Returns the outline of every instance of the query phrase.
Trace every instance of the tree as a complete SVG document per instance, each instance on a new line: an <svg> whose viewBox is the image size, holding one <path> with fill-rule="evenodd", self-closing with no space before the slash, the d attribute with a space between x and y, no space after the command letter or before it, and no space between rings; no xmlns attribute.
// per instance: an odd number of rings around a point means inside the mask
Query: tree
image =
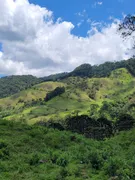
<svg viewBox="0 0 135 180"><path fill-rule="evenodd" d="M93 116L95 117L98 113L98 111L99 105L97 104L92 104L91 103L89 112L90 114L88 115Z"/></svg>
<svg viewBox="0 0 135 180"><path fill-rule="evenodd" d="M122 36L122 37L126 39L127 38L133 34L134 31L135 33L135 15L130 15L130 14L126 16L122 22L122 23L119 24L119 29L118 29L120 32ZM135 48L135 41L134 36L132 36L133 42L133 48Z"/></svg>
<svg viewBox="0 0 135 180"><path fill-rule="evenodd" d="M117 122L116 123L116 128L118 131L131 130L129 129L133 128L135 121L132 116L131 116L128 114L121 114L119 117Z"/></svg>
<svg viewBox="0 0 135 180"><path fill-rule="evenodd" d="M107 117L108 116L110 111L111 111L112 107L111 103L107 102L108 101L103 101L102 104L103 104L99 111L101 117Z"/></svg>
<svg viewBox="0 0 135 180"><path fill-rule="evenodd" d="M57 96L58 96L64 93L65 91L65 87L58 87L56 88L52 91L46 94L46 97L44 99L46 102Z"/></svg>
<svg viewBox="0 0 135 180"><path fill-rule="evenodd" d="M131 35L135 30L135 16L134 15L130 15L130 14L126 16L123 21L119 26L119 30L122 31L122 35L125 37Z"/></svg>
<svg viewBox="0 0 135 180"><path fill-rule="evenodd" d="M67 118L66 121L66 126L67 130L71 130L71 131L79 133L84 134L87 127L93 126L97 126L98 123L94 120L91 118L90 118L86 115L82 115L80 116L76 116Z"/></svg>

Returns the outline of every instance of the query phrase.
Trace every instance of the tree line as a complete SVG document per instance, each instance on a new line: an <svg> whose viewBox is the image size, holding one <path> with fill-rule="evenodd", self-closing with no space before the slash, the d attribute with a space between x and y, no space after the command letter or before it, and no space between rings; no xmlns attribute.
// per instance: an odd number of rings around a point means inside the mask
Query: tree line
<svg viewBox="0 0 135 180"><path fill-rule="evenodd" d="M125 131L129 130L134 127L134 125L135 121L133 117L127 114L121 114L120 116L119 114L118 120L115 122L110 121L106 118L105 117L101 117L96 120L86 115L76 116L65 118L67 119L63 122L55 122L51 120L47 122L39 121L37 124L60 130L67 130L81 134L82 134L88 138L94 138L92 139L102 140L105 138L109 138L117 133L121 131Z"/></svg>
<svg viewBox="0 0 135 180"><path fill-rule="evenodd" d="M115 70L121 68L126 68L134 77L135 75L135 58L132 58L128 60L124 60L116 62L106 62L102 64L98 65L93 65L93 66L89 64L83 64L74 69L72 72L67 73L63 73L51 75L46 77L42 78L43 81L57 81L70 77L74 76L83 77L87 77L91 78L96 77L98 78L103 77L108 77L114 69Z"/></svg>

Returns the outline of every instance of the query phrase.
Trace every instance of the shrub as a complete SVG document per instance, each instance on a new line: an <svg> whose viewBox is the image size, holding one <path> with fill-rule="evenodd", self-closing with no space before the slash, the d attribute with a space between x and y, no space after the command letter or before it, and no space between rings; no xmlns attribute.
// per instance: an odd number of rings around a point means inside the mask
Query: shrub
<svg viewBox="0 0 135 180"><path fill-rule="evenodd" d="M58 87L56 88L52 91L46 94L46 96L44 100L47 102L48 101L55 97L64 93L65 91L65 87Z"/></svg>
<svg viewBox="0 0 135 180"><path fill-rule="evenodd" d="M40 158L39 157L37 154L33 154L29 162L30 165L33 166L40 164L39 163Z"/></svg>

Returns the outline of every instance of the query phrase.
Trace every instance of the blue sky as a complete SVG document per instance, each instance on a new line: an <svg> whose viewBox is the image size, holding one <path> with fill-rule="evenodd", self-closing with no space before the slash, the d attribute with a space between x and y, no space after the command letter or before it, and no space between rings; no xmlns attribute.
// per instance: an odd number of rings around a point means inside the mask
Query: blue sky
<svg viewBox="0 0 135 180"><path fill-rule="evenodd" d="M85 63L94 64L98 65L107 61L116 61L125 60L133 56L135 53L132 49L133 45L133 41L134 33L131 37L124 41L118 33L118 29L119 21L122 20L123 16L127 14L134 14L135 0L4 0L0 0L0 75L16 75L31 74L39 77L62 72L67 72L71 71L78 66Z"/></svg>
<svg viewBox="0 0 135 180"><path fill-rule="evenodd" d="M56 19L60 17L65 21L69 21L76 25L80 22L83 21L82 25L78 27L79 26L75 26L72 33L73 33L79 36L86 36L87 32L90 27L90 25L87 21L89 18L93 21L101 22L105 22L109 23L110 22L109 17L111 16L115 18L121 19L123 17L122 14L133 14L135 11L135 0L100 0L98 1L94 0L30 0L31 3L37 4L50 10L54 12L54 18Z"/></svg>

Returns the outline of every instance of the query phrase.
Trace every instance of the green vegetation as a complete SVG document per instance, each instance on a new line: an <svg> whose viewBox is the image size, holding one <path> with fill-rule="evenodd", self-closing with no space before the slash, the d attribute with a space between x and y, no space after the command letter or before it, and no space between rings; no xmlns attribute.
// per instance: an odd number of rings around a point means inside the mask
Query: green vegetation
<svg viewBox="0 0 135 180"><path fill-rule="evenodd" d="M113 62L106 62L102 64L98 65L96 65L92 66L88 64L84 64L78 67L73 71L70 74L69 72L69 76L73 76L90 77L108 77L114 69L115 70L121 68L125 68L133 75L135 75L135 59L133 58L125 61Z"/></svg>
<svg viewBox="0 0 135 180"><path fill-rule="evenodd" d="M29 88L32 86L41 82L41 80L33 76L29 75L24 75L22 76L12 76L0 78L0 98L6 97L21 91L22 90Z"/></svg>
<svg viewBox="0 0 135 180"><path fill-rule="evenodd" d="M48 79L39 79L32 76L13 76L0 79L0 169L0 179L5 180L21 179L32 180L91 180L131 180L135 179L135 158L134 156L135 146L135 74L134 70L135 64L134 58L126 61L111 63L108 62L98 66L82 65L70 73L66 73L49 76L49 82L45 81Z"/></svg>
<svg viewBox="0 0 135 180"><path fill-rule="evenodd" d="M97 78L106 77L110 76L111 72L120 68L126 68L134 77L135 75L135 60L134 58L130 58L132 59L126 60L115 62L106 62L102 64L98 65L91 66L90 64L83 64L73 70L72 72L68 73L63 73L47 76L49 77L40 78L44 81L55 81L64 79L70 77L74 76L83 77L88 77L92 78L97 77Z"/></svg>
<svg viewBox="0 0 135 180"><path fill-rule="evenodd" d="M135 59L133 58L126 61L112 62L107 62L103 64L91 66L90 64L83 64L75 69L75 70L69 73L62 73L56 74L41 78L37 78L30 75L18 76L12 76L0 78L0 98L6 97L12 95L21 91L29 88L36 84L40 83L44 81L60 81L64 79L66 79L70 77L76 77L99 78L106 77L110 76L112 71L121 68L126 68L134 77L135 75Z"/></svg>
<svg viewBox="0 0 135 180"><path fill-rule="evenodd" d="M65 88L63 87L56 87L54 90L46 94L46 96L44 100L47 102L48 101L57 96L59 96L65 92Z"/></svg>
<svg viewBox="0 0 135 180"><path fill-rule="evenodd" d="M93 119L97 120L99 118L103 117L106 119L114 122L118 120L118 116L121 114L130 114L135 120L135 110L134 112L135 104L134 105L135 97L135 79L125 68L121 68L116 70L112 71L109 77L101 78L72 77L69 77L60 81L54 82L53 81L45 82L35 85L27 89L17 93L9 97L4 98L0 99L0 118L7 120L25 121L30 124L33 124L38 121L45 121L52 120L56 121L63 120L70 116L83 115L87 115ZM60 89L64 89L61 94L57 93L48 101L44 101L45 97Z"/></svg>
<svg viewBox="0 0 135 180"><path fill-rule="evenodd" d="M64 72L66 73L60 73L51 75L41 78L43 82L44 81L56 81L63 78L66 78L68 73Z"/></svg>
<svg viewBox="0 0 135 180"><path fill-rule="evenodd" d="M0 179L5 180L15 180L13 179L22 180L76 180L91 180L104 180L113 179L120 180L135 179L135 159L134 155L135 147L135 129L133 129L128 132L122 132L118 135L112 138L101 141L91 140L79 135L64 131L60 131L46 128L46 127L34 125L35 126L29 126L25 124L18 123L0 120Z"/></svg>
<svg viewBox="0 0 135 180"><path fill-rule="evenodd" d="M116 122L115 123L110 121L103 117L101 117L96 120L93 119L85 115L80 116L68 117L63 124L63 126L65 129L66 130L70 130L70 131L79 133L85 135L86 137L95 139L99 140L103 140L112 136L119 132L124 130L126 131L131 129L134 127L135 121L130 115L126 114L122 113L124 114L119 115ZM53 127L57 128L58 123ZM49 122L53 125L55 123L51 122ZM61 122L60 126L62 124Z"/></svg>

